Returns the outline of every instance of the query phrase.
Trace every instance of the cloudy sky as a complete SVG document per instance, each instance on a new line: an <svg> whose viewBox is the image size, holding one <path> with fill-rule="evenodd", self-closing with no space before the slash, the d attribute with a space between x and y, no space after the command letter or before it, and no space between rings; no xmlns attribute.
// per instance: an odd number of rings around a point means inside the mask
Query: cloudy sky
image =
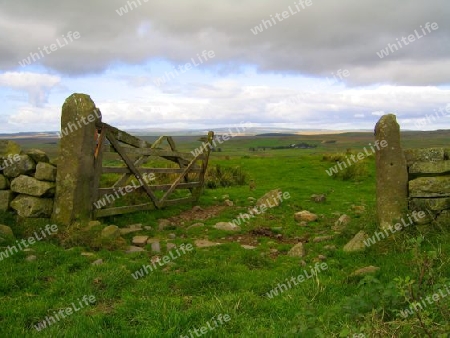
<svg viewBox="0 0 450 338"><path fill-rule="evenodd" d="M174 1L162 0L0 0L0 96L2 103L0 111L0 132L41 131L55 131L60 129L60 111L65 99L74 92L89 94L103 113L103 121L125 129L148 128L176 128L187 129L227 127L247 121L259 126L306 129L371 129L382 114L391 112L396 114L403 129L450 129L450 2L446 0L339 0L225 0L221 1L205 0Z"/></svg>

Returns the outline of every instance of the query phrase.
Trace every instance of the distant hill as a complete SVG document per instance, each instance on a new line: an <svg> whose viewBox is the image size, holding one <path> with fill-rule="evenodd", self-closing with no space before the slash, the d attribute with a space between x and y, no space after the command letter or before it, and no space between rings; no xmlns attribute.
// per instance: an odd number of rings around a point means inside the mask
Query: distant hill
<svg viewBox="0 0 450 338"><path fill-rule="evenodd" d="M18 139L35 138L59 138L59 134L56 132L50 131L52 132L26 132L12 133L8 134L6 133L0 134L0 139L13 139L20 138Z"/></svg>
<svg viewBox="0 0 450 338"><path fill-rule="evenodd" d="M245 130L238 131L232 127L230 128L209 128L214 131L216 135L222 135L226 133L230 133L234 136L276 137L293 137L302 136L327 138L333 135L333 139L339 137L358 138L370 136L373 137L373 130L337 130L303 129L298 130L285 128L274 128L252 127ZM138 137L158 137L162 135L179 136L194 137L207 135L208 129L201 130L199 129L184 130L166 129L152 128L154 129L146 129L124 130ZM55 131L46 131L42 132L30 132L8 133L0 133L0 139L59 139L59 133ZM417 137L426 137L430 136L435 137L443 136L450 137L450 130L441 130L431 131L421 131L401 130L402 136Z"/></svg>

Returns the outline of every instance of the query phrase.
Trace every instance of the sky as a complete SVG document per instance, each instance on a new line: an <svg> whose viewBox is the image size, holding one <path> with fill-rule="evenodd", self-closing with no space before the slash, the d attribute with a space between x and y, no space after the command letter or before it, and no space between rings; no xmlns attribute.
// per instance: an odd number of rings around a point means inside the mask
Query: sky
<svg viewBox="0 0 450 338"><path fill-rule="evenodd" d="M129 0L0 0L0 101L0 134L33 131L59 131L61 108L66 98L73 93L89 94L103 114L103 121L125 130L148 128L211 129L235 126L244 122L259 127L344 130L372 129L382 114L394 113L403 130L450 129L450 2L446 0L339 0L222 0Z"/></svg>

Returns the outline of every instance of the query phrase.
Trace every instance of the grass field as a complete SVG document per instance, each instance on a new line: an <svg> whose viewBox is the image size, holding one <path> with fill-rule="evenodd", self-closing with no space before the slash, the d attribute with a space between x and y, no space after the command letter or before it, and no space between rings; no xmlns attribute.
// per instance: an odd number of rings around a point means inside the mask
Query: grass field
<svg viewBox="0 0 450 338"><path fill-rule="evenodd" d="M140 233L160 240L162 251L159 257L167 255L165 243L169 241L179 246L191 244L194 249L181 254L137 280L131 275L155 258L148 244L146 252L129 254L120 249L88 248L89 233L74 235L75 230L59 227L58 236L35 243L29 252L20 251L0 261L0 337L338 337L447 337L450 330L450 297L440 297L404 319L399 313L412 303L450 289L450 267L449 262L450 238L448 229L435 226L414 226L381 241L361 252L346 253L341 249L358 231L363 230L371 236L377 229L375 218L375 164L373 158L367 159L353 179L344 180L331 177L325 172L335 163L323 160L323 154L348 150L359 151L373 141L370 133L339 135L284 137L237 137L223 144L221 153L211 153L210 167L234 168L239 166L257 186L252 192L247 185L206 189L197 205L206 210L215 210L214 216L203 221L204 227L188 227L200 221L190 218L159 231L158 219L174 217L191 209L192 205L102 219L102 223L122 227L137 223L153 228ZM279 205L242 224L239 232L220 231L212 227L218 222L230 222L251 206L249 196L257 199L269 191L277 188L291 195ZM18 224L13 214L1 214L0 222L13 228L19 239L48 224L44 219ZM449 145L447 132L428 137L404 134L403 143L408 147ZM299 142L317 143L317 148L249 151L250 147L266 147L287 145ZM36 325L61 310L74 307L79 309L38 332ZM301 227L294 219L294 212L308 210L320 216L317 221ZM298 242L304 243L306 257L288 257L287 252ZM381 268L376 273L363 276L351 276L355 270L372 265ZM194 138L178 138L181 150L191 150L198 145ZM332 228L341 214L351 216L351 222L341 229ZM197 239L207 239L222 245L204 248L194 246ZM326 202L316 203L310 200L311 194L327 194ZM288 280L301 275L306 277L301 283L288 285ZM25 148L44 148L30 141L21 143ZM230 207L223 207L223 194L235 203ZM313 241L317 236L333 236L322 242ZM82 296L96 297L94 302L83 302ZM359 213L351 206L365 206L365 212ZM56 149L48 145L46 151L56 155ZM325 139L338 140L330 144L320 143ZM129 244L134 234L123 236ZM36 255L36 260L26 261L28 255ZM92 265L96 259L102 259L104 264ZM241 244L252 245L255 249L244 249ZM269 292L278 287L278 295ZM284 289L280 287L281 282L288 286Z"/></svg>

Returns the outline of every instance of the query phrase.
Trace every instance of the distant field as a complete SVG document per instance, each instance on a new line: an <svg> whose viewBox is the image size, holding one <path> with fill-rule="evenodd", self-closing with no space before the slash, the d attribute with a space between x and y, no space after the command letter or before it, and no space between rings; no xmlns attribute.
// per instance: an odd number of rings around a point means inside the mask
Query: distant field
<svg viewBox="0 0 450 338"><path fill-rule="evenodd" d="M217 147L221 147L221 153L212 153L212 156L217 157L229 155L252 155L265 156L274 151L278 152L282 151L286 156L294 156L300 153L313 153L342 152L349 148L355 150L359 150L369 146L369 142L373 144L374 138L373 133L361 132L347 132L349 133L313 135L277 136L237 136L221 144L217 143ZM404 148L441 147L450 147L450 130L441 130L443 131L405 132L402 133L402 144ZM59 139L53 138L14 138L14 141L20 144L24 149L37 148L41 149L47 152L52 158L57 156ZM173 137L180 151L191 151L202 144L198 141L200 136L175 136ZM298 143L306 143L317 145L317 148L312 149L270 150L271 147L285 146ZM155 141L159 137L153 136L139 136L150 143ZM259 149L255 152L249 151L250 148L266 148L265 150ZM322 143L327 141L337 141L333 143Z"/></svg>

